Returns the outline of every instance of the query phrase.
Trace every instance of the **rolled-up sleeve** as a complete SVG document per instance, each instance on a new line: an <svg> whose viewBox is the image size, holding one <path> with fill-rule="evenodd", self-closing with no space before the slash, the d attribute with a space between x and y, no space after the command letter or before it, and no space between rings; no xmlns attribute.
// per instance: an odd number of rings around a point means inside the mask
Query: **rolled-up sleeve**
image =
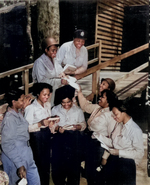
<svg viewBox="0 0 150 185"><path fill-rule="evenodd" d="M83 95L82 92L78 92L78 96L79 102L81 109L82 109L86 112L90 114L97 108L100 108L98 104L93 104L87 100L86 99Z"/></svg>
<svg viewBox="0 0 150 185"><path fill-rule="evenodd" d="M32 105L30 105L26 107L25 110L24 118L28 121L29 125L29 132L33 132L38 131L41 129L38 127L38 123L34 123L34 118L33 117L34 113L34 109Z"/></svg>
<svg viewBox="0 0 150 185"><path fill-rule="evenodd" d="M19 147L16 147L15 142L18 138L17 137L16 130L17 132L17 124L14 119L9 119L5 118L7 119L5 120L2 132L2 149L3 151L10 159L15 165L18 168L22 166L26 166L26 162L24 161L23 160L19 155L20 152L18 151L19 149Z"/></svg>

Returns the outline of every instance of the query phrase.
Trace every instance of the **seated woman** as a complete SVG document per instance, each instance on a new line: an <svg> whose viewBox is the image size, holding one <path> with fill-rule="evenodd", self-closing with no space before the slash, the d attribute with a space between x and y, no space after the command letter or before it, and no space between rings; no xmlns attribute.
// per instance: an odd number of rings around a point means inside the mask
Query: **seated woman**
<svg viewBox="0 0 150 185"><path fill-rule="evenodd" d="M68 85L67 85L57 89L57 95L60 95L58 100L60 101L58 105L53 107L52 111L52 115L56 115L57 114L60 118L60 122L58 122L58 132L54 135L53 139L52 154L52 177L55 185L79 185L80 179L81 154L82 146L82 132L86 127L84 116L82 110L77 106L73 103L72 98L74 97L75 89ZM67 179L67 184L65 181L66 177ZM57 99L58 97L54 97Z"/></svg>
<svg viewBox="0 0 150 185"><path fill-rule="evenodd" d="M97 98L95 94L92 102L94 103L98 101L102 91L106 89L111 90L109 91L114 91L116 86L114 81L110 78L103 78L102 77L101 82L99 85L98 94Z"/></svg>
<svg viewBox="0 0 150 185"><path fill-rule="evenodd" d="M29 124L30 140L30 144L33 151L34 159L38 169L40 177L41 183L41 185L49 185L50 175L50 156L51 136L51 132L49 128L53 127L53 122L47 119L51 117L51 105L49 101L48 100L52 93L52 86L46 83L35 83L33 86L33 95L37 97L33 102L32 104L26 107L24 116L26 120L27 120Z"/></svg>
<svg viewBox="0 0 150 185"><path fill-rule="evenodd" d="M106 89L101 92L101 96L99 100L98 104L92 104L84 98L80 91L78 93L79 101L81 108L89 113L91 113L91 115L87 122L88 123L88 127L91 132L85 135L84 139L85 146L84 144L85 156L85 160L86 176L88 184L88 185L92 185L99 184L99 180L98 173L96 170L98 164L99 166L101 162L101 158L104 152L104 150L101 146L101 142L96 138L97 134L101 134L104 136L108 136L108 130L112 131L115 125L115 121L111 115L111 112L109 107L113 105L117 98L115 94L111 91ZM111 122L111 124L108 123Z"/></svg>
<svg viewBox="0 0 150 185"><path fill-rule="evenodd" d="M109 132L109 137L99 136L107 146L111 148L109 151L110 153L106 166L102 169L100 178L101 180L101 184L106 184L104 183L111 185L118 185L122 184L127 185L135 185L136 183L136 165L134 164L139 164L139 163L142 158L144 154L143 140L142 131L138 125L134 122L127 112L126 106L121 102L123 101L117 101L115 105L112 109L111 107L113 113L114 119L116 122L113 132Z"/></svg>
<svg viewBox="0 0 150 185"><path fill-rule="evenodd" d="M4 171L8 174L9 178L9 185L15 185L17 181L21 178L25 178L27 179L28 185L34 185L32 184L40 185L40 181L38 172L33 157L32 151L29 145L29 140L28 123L24 118L22 114L19 111L20 109L25 108L24 101L24 95L22 91L18 89L11 89L6 93L7 102L9 106L2 122L2 144L1 142L2 150L2 157L1 157L4 169Z"/></svg>

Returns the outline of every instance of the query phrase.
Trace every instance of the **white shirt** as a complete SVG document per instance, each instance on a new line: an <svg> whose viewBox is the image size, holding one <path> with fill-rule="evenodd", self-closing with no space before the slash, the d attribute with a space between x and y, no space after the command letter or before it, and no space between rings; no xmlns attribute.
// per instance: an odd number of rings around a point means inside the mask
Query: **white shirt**
<svg viewBox="0 0 150 185"><path fill-rule="evenodd" d="M100 114L99 116L95 116L93 120L90 122L89 127L90 130L94 131L93 134L92 138L93 137L94 139L95 133L99 133L103 135L104 136L109 136L109 133L112 132L116 123L117 122L113 119L112 114L112 113L109 109L109 107L105 108L104 108L100 110Z"/></svg>
<svg viewBox="0 0 150 185"><path fill-rule="evenodd" d="M45 103L43 108L42 106L41 106L36 99L35 99L33 103L25 108L25 112L24 117L28 122L29 124L29 132L33 132L40 131L40 128L45 128L45 126L38 127L38 122L40 122L40 121L49 117L51 117L51 104L48 102Z"/></svg>
<svg viewBox="0 0 150 185"><path fill-rule="evenodd" d="M61 86L61 81L60 79L56 79L62 71L62 69L61 65L58 64L57 61L54 60L54 66L53 64L48 56L44 54L42 54L34 63L33 68L32 75L34 83L37 82L44 82L49 84L53 86L57 86L57 88L60 84Z"/></svg>
<svg viewBox="0 0 150 185"><path fill-rule="evenodd" d="M111 137L111 133L110 131L108 136L112 138L107 138L97 134L97 136L95 135L96 138L104 142L108 147L112 147L119 150L119 157L134 159L136 164L140 164L139 163L142 158L144 154L143 137L142 131L140 128L131 118L126 124L120 123L116 123L116 127Z"/></svg>
<svg viewBox="0 0 150 185"><path fill-rule="evenodd" d="M75 125L80 124L82 128L81 129L82 132L86 127L86 125L84 115L81 109L77 106L73 104L71 108L67 111L67 110L63 108L61 104L58 105L53 107L52 112L52 116L58 115L60 118L60 122L58 122L58 125L62 127L66 125Z"/></svg>
<svg viewBox="0 0 150 185"><path fill-rule="evenodd" d="M77 68L82 67L85 69L84 72L87 68L88 62L88 55L87 50L85 46L82 46L79 52L79 55L77 55L76 48L73 42L74 41L69 41L71 42L67 42L62 45L59 49L56 55L56 60L57 60L59 64L70 64L76 66Z"/></svg>
<svg viewBox="0 0 150 185"><path fill-rule="evenodd" d="M92 135L92 138L97 138L96 135L102 134L104 136L108 136L110 131L111 133L114 128L116 122L115 121L112 116L112 112L109 109L109 107L105 108L101 108L98 104L93 104L86 100L86 99L80 91L78 94L78 96L79 102L82 109L88 113L92 114L88 120L88 126L89 130L94 131ZM98 112L96 111L99 110Z"/></svg>
<svg viewBox="0 0 150 185"><path fill-rule="evenodd" d="M63 71L63 69L59 63L54 59L54 66L53 64L48 56L44 54L42 54L34 63L33 68L32 75L34 83L38 82L38 83L42 82L50 84L53 88L53 91L51 99L51 104L53 107L54 101L55 90L60 86L61 86L61 79L58 79L59 74Z"/></svg>

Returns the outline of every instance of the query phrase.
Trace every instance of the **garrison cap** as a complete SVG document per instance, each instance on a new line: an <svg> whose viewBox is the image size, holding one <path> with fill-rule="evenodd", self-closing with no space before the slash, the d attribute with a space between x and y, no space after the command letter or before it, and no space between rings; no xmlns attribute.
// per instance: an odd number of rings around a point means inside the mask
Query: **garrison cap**
<svg viewBox="0 0 150 185"><path fill-rule="evenodd" d="M73 37L73 39L78 38L86 40L87 38L87 32L81 29L79 29L75 31Z"/></svg>

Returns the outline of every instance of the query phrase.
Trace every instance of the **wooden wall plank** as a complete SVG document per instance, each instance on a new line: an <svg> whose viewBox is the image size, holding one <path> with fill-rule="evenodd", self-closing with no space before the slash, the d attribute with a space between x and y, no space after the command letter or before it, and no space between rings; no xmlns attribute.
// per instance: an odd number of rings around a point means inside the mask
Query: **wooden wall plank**
<svg viewBox="0 0 150 185"><path fill-rule="evenodd" d="M115 50L103 49L102 48L102 52L105 53L111 53L116 55L121 54L121 51Z"/></svg>
<svg viewBox="0 0 150 185"><path fill-rule="evenodd" d="M116 22L118 22L122 24L123 24L123 20L120 20L122 19L112 17L112 16L101 13L101 14L98 15L98 17L101 17L107 19L112 20Z"/></svg>
<svg viewBox="0 0 150 185"><path fill-rule="evenodd" d="M98 3L101 8L108 10L112 12L114 12L119 15L124 16L124 12L120 11L119 11L116 9L106 4Z"/></svg>
<svg viewBox="0 0 150 185"><path fill-rule="evenodd" d="M115 29L116 30L123 31L123 28L119 27L113 25L113 29L112 27L112 25L111 24L103 23L98 21L97 25L99 26L103 26L109 28L110 28L114 30Z"/></svg>
<svg viewBox="0 0 150 185"><path fill-rule="evenodd" d="M124 16L121 16L117 14L114 12L109 11L100 7L99 6L98 13L101 14L101 13L109 15L115 18L115 17L120 19L123 20L124 18Z"/></svg>
<svg viewBox="0 0 150 185"><path fill-rule="evenodd" d="M109 1L107 4L107 6L109 6L116 10L118 10L120 12L124 12L124 10L123 6L121 7L117 5L120 4L115 2L115 1ZM122 13L122 15L123 15L123 14Z"/></svg>
<svg viewBox="0 0 150 185"><path fill-rule="evenodd" d="M104 40L106 40L118 43L122 43L122 40L120 39L112 38L100 35L97 35L97 38Z"/></svg>
<svg viewBox="0 0 150 185"><path fill-rule="evenodd" d="M106 45L104 44L104 40L103 42L102 49L105 48L111 49L114 50L120 50L121 52L122 48L120 47L118 47Z"/></svg>
<svg viewBox="0 0 150 185"><path fill-rule="evenodd" d="M97 30L101 30L114 34L120 35L121 36L123 34L122 31L116 30L113 29L113 30L109 28L104 27L99 25L97 25Z"/></svg>
<svg viewBox="0 0 150 185"><path fill-rule="evenodd" d="M98 29L97 34L98 35L102 35L107 36L113 38L117 38L115 39L119 38L118 39L122 38L122 36L108 32L100 31Z"/></svg>
<svg viewBox="0 0 150 185"><path fill-rule="evenodd" d="M112 46L116 46L121 47L122 45L122 43L111 42L109 41L103 40L102 43L106 45L106 44Z"/></svg>
<svg viewBox="0 0 150 185"><path fill-rule="evenodd" d="M106 23L117 26L118 27L122 27L122 24L120 23L115 22L114 20L110 20L105 18L103 18L99 16L98 18L98 22L102 22Z"/></svg>

